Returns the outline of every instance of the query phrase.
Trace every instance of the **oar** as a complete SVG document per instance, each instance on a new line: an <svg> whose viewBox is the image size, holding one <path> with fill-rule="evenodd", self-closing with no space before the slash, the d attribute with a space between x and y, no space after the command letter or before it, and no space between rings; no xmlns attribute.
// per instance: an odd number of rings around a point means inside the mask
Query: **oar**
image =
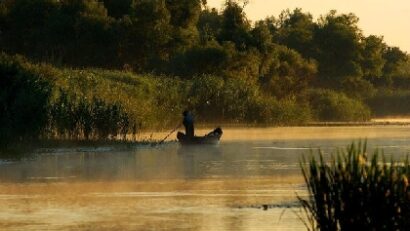
<svg viewBox="0 0 410 231"><path fill-rule="evenodd" d="M181 124L180 124L172 130L166 137L156 144L157 145L161 144L172 134L179 128L181 127Z"/></svg>

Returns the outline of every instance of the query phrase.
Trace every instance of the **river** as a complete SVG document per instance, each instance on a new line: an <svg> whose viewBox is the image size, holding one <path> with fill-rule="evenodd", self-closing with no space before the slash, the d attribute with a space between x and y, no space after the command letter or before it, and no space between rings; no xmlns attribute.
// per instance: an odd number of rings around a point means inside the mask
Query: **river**
<svg viewBox="0 0 410 231"><path fill-rule="evenodd" d="M271 128L237 128L225 129L220 146L182 147L177 142L169 142L158 147L140 146L120 150L105 146L94 148L86 147L53 149L35 154L31 157L18 161L0 161L0 230L216 230L307 230L301 220L304 216L295 196L307 196L299 165L302 155L309 156L311 152L316 153L320 147L325 156L360 139L366 139L371 152L375 149L382 149L387 156L393 155L397 159L404 157L410 150L410 126L370 126L368 127L305 127ZM155 136L162 137L167 133L159 133ZM197 133L205 134L205 130Z"/></svg>

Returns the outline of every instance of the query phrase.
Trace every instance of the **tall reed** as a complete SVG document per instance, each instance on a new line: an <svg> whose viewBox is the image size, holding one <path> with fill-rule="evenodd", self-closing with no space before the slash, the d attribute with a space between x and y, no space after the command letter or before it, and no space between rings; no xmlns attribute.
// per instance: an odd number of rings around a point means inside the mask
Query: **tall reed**
<svg viewBox="0 0 410 231"><path fill-rule="evenodd" d="M340 151L335 155L331 155L330 161L326 161L320 152L318 158L313 155L309 160L303 159L301 165L304 178L310 195L308 199L298 197L310 220L308 230L410 230L410 191L408 180L410 173L409 158L402 162L395 162L393 158L389 161L377 151L372 155L368 157L366 143L352 143L346 150Z"/></svg>

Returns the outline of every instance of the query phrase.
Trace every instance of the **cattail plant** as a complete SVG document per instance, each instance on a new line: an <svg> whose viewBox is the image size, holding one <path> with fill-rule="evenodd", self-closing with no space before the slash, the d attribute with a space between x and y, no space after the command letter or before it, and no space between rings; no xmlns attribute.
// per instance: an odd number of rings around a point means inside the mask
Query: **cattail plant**
<svg viewBox="0 0 410 231"><path fill-rule="evenodd" d="M408 180L410 169L408 157L404 162L395 162L392 158L389 162L376 150L372 156L367 155L366 142L357 144L353 143L345 150L331 156L329 161L324 160L322 153L318 153L318 158L313 155L309 160L303 159L301 165L304 178L310 195L308 199L299 197L300 204L307 213L310 221L308 230L410 230L410 191Z"/></svg>

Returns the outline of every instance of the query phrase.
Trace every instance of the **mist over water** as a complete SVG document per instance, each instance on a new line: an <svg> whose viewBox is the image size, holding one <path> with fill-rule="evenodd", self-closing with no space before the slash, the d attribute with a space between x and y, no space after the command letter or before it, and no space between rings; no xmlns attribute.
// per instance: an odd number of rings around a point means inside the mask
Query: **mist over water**
<svg viewBox="0 0 410 231"><path fill-rule="evenodd" d="M366 138L371 152L380 147L387 156L392 155L398 160L410 152L410 127L402 126L382 126L378 127L340 127L240 128L225 129L220 146L182 147L177 142L170 142L157 147L141 146L126 150L118 150L108 147L94 148L58 149L37 154L31 158L15 162L0 162L0 230L220 230L306 230L296 214L301 212L295 196L306 196L305 186L300 172L299 163L302 155L309 155L310 150L321 149L326 156L338 149L344 148L353 141ZM261 205L269 205L269 210L263 210ZM200 130L197 134L205 134L207 130ZM164 137L165 132L153 136Z"/></svg>

